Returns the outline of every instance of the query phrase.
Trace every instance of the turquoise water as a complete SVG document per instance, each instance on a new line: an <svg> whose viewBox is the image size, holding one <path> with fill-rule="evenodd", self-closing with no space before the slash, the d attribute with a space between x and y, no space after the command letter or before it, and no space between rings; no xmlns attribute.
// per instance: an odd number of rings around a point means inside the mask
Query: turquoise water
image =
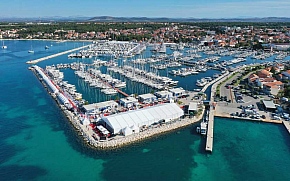
<svg viewBox="0 0 290 181"><path fill-rule="evenodd" d="M153 138L149 140L131 145L121 149L112 151L99 151L88 148L84 145L58 108L55 103L32 73L27 68L26 61L79 46L83 43L68 42L56 44L47 51L43 50L47 42L39 41L4 41L8 48L7 50L0 50L0 91L0 146L0 180L202 180L207 181L218 180L290 180L290 153L290 137L285 128L281 125L259 123L217 118L215 120L214 143L214 150L212 154L204 153L205 139L195 133L195 125ZM66 55L39 63L42 66L71 61L67 59ZM26 53L32 44L35 51L33 55Z"/></svg>

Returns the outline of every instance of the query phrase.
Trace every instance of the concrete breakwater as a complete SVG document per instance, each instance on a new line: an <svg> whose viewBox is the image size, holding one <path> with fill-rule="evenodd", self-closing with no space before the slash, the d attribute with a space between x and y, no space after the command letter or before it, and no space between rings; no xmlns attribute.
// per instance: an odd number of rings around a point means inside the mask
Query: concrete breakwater
<svg viewBox="0 0 290 181"><path fill-rule="evenodd" d="M25 62L28 64L35 64L42 61L52 58L63 55L69 53L79 50L89 47L89 45L84 46L73 49L69 50L55 54L44 57L38 59L32 60Z"/></svg>
<svg viewBox="0 0 290 181"><path fill-rule="evenodd" d="M135 142L149 138L155 135L167 132L183 127L187 126L196 122L200 121L203 115L203 113L197 117L191 118L181 118L172 122L165 124L160 125L156 127L150 128L141 132L137 133L127 136L118 135L107 139L108 140L101 140L97 138L95 133L91 126L87 125L83 125L81 122L82 117L76 112L73 112L69 110L60 102L55 94L51 92L45 83L39 75L34 68L30 68L46 89L51 96L53 97L57 104L73 126L79 134L83 139L86 144L93 148L104 149L110 149L117 148L123 146L128 145Z"/></svg>

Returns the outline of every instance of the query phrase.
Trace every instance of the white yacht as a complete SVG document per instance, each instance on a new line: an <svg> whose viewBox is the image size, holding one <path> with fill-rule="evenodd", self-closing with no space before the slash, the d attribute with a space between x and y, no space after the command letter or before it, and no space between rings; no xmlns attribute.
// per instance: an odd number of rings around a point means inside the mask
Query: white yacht
<svg viewBox="0 0 290 181"><path fill-rule="evenodd" d="M196 85L200 87L201 87L205 86L208 82L203 78L201 80L197 80Z"/></svg>
<svg viewBox="0 0 290 181"><path fill-rule="evenodd" d="M28 50L28 53L34 53L34 51L32 47L32 45L30 50Z"/></svg>
<svg viewBox="0 0 290 181"><path fill-rule="evenodd" d="M122 88L126 87L126 82L119 82L114 85L116 88Z"/></svg>
<svg viewBox="0 0 290 181"><path fill-rule="evenodd" d="M114 89L110 88L106 88L108 89L103 89L100 91L108 95L115 94L119 93Z"/></svg>
<svg viewBox="0 0 290 181"><path fill-rule="evenodd" d="M7 47L8 46L4 45L4 41L2 41L2 45L1 48L3 49L7 49Z"/></svg>
<svg viewBox="0 0 290 181"><path fill-rule="evenodd" d="M160 46L159 53L166 53L166 48L165 44L163 44Z"/></svg>
<svg viewBox="0 0 290 181"><path fill-rule="evenodd" d="M200 134L205 135L206 135L207 131L207 123L205 122L201 122L200 127Z"/></svg>

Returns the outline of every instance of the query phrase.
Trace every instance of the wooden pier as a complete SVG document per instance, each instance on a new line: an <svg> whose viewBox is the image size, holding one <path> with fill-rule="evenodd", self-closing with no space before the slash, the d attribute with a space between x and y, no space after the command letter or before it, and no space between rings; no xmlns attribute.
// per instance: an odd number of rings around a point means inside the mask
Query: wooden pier
<svg viewBox="0 0 290 181"><path fill-rule="evenodd" d="M88 47L90 45L85 45L87 46L84 46L77 48L69 50L55 54L44 57L38 59L32 60L25 62L28 64L35 64L42 61L56 57L62 55L73 52L79 50L83 49Z"/></svg>
<svg viewBox="0 0 290 181"><path fill-rule="evenodd" d="M126 97L128 97L130 96L126 93L115 87L114 87L110 84L106 82L101 79L99 80L103 81L101 82L109 86L114 89L118 92Z"/></svg>
<svg viewBox="0 0 290 181"><path fill-rule="evenodd" d="M118 91L118 92L126 97L128 97L130 96L126 93L117 88L114 87L115 90Z"/></svg>

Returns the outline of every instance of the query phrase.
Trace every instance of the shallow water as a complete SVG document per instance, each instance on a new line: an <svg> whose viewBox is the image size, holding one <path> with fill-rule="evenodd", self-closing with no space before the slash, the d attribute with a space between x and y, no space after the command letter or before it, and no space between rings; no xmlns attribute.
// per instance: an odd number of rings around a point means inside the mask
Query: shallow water
<svg viewBox="0 0 290 181"><path fill-rule="evenodd" d="M290 165L290 140L289 135L283 125L241 121L228 119L215 118L214 143L214 149L212 154L205 153L205 138L195 133L195 125L166 134L113 151L98 151L86 147L56 105L55 101L49 96L41 84L27 68L26 61L80 46L82 43L71 42L61 43L50 42L54 45L46 52L43 47L49 42L37 41L4 41L8 48L7 50L0 50L0 91L0 146L0 174L1 180L206 180L286 180L290 180L290 173L288 169ZM38 64L42 66L73 61L69 59L64 55ZM27 51L32 45L35 50L35 54L28 54ZM73 81L79 81L73 76L66 79ZM194 80L194 76L185 78ZM84 96L89 97L90 93Z"/></svg>

